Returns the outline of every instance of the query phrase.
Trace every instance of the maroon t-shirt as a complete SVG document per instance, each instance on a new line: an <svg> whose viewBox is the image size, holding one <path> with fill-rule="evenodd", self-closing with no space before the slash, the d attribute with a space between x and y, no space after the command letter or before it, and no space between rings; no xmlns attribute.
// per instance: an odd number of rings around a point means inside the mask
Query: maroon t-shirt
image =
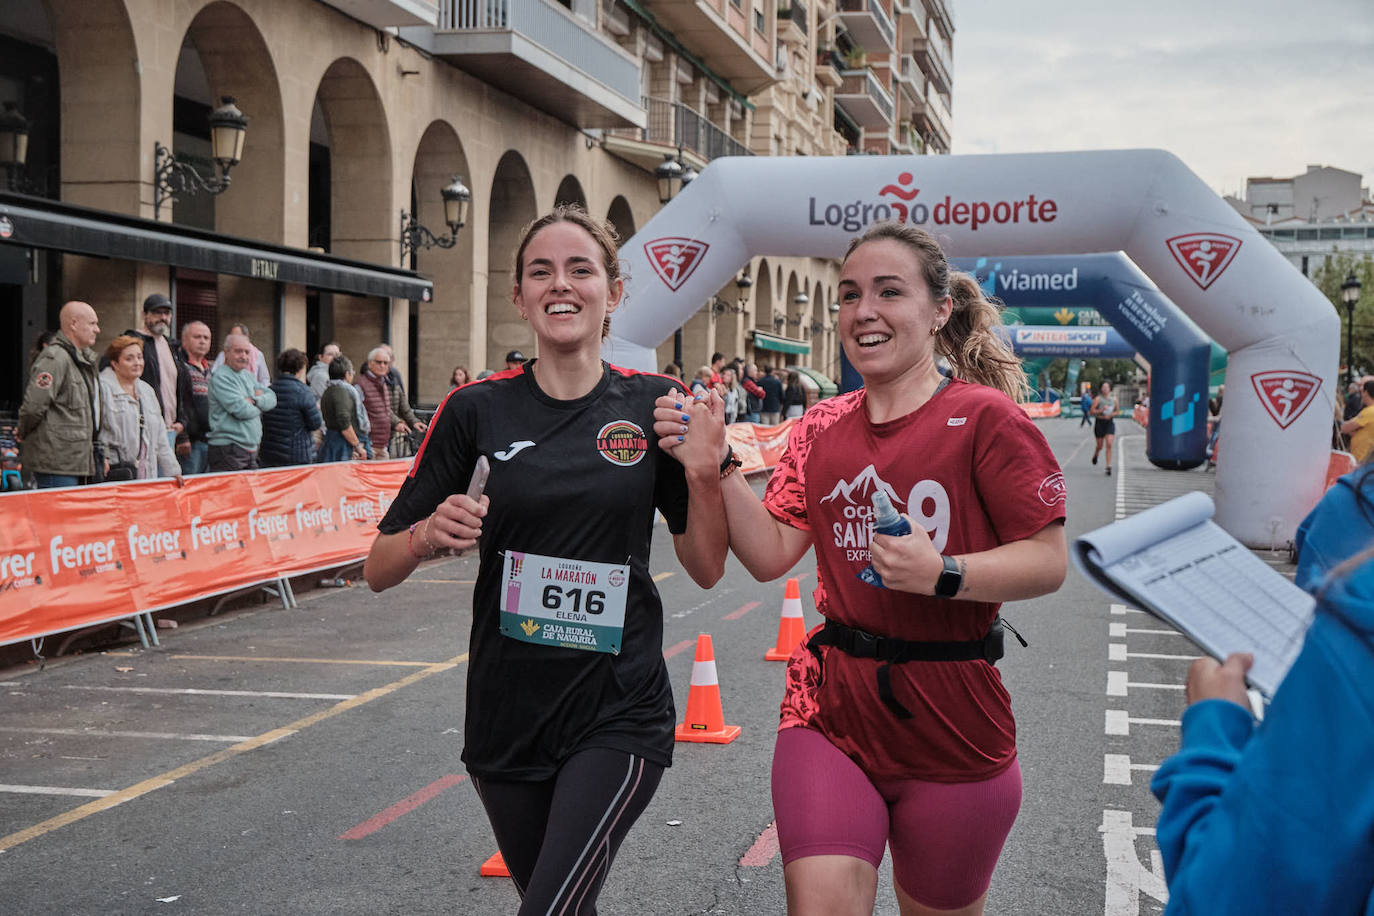
<svg viewBox="0 0 1374 916"><path fill-rule="evenodd" d="M797 424L763 498L767 510L785 524L810 532L817 559L816 607L826 618L879 635L923 642L981 639L1000 610L997 603L942 599L868 586L856 576L870 560L871 495L875 488L887 489L897 510L925 527L937 551L950 555L975 553L1030 536L1065 516L1064 477L1042 434L1015 403L994 389L954 379L913 413L880 425L867 419L864 389L817 403ZM1000 773L1015 759L1015 727L1008 697L996 668L985 662L912 662L891 666L893 694L914 716L899 720L878 695L876 659L856 659L832 647L824 648L824 679L812 652L803 647L790 660L780 728L806 726L818 729L876 779L911 778L947 782L979 781Z"/></svg>

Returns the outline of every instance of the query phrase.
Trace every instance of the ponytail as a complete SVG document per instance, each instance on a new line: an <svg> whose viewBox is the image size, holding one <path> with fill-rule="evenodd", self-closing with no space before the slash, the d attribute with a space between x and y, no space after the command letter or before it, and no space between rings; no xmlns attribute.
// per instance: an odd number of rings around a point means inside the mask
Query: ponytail
<svg viewBox="0 0 1374 916"><path fill-rule="evenodd" d="M948 359L958 377L1000 390L1014 401L1024 401L1029 388L1021 363L1007 343L991 330L1000 323L998 307L984 295L982 289L973 277L960 271L951 271L949 275L949 292L953 305L949 321L941 328L936 340L936 351Z"/></svg>
<svg viewBox="0 0 1374 916"><path fill-rule="evenodd" d="M947 359L957 377L1000 390L1014 401L1025 401L1029 388L1021 363L1008 344L991 330L1000 323L998 302L988 299L972 276L951 269L944 252L933 236L923 229L894 222L877 223L851 242L844 256L845 262L863 243L884 239L900 242L912 250L921 266L921 273L934 299L938 301L949 295L953 304L949 321L939 331L935 342L937 354Z"/></svg>

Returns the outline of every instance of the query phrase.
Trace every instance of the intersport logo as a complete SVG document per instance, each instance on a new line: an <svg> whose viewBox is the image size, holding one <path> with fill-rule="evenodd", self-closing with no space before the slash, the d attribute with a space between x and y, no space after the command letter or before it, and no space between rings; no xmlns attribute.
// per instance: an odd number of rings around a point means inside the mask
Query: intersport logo
<svg viewBox="0 0 1374 916"><path fill-rule="evenodd" d="M922 190L911 186L914 177L908 171L898 174L896 184L887 184L878 193L879 201L828 202L809 197L809 225L838 227L848 232L856 232L873 223L891 220L912 225L949 225L966 226L972 231L989 224L1051 223L1058 215L1058 204L1053 198L1038 198L1033 193L1016 200L955 200L949 195L918 200Z"/></svg>

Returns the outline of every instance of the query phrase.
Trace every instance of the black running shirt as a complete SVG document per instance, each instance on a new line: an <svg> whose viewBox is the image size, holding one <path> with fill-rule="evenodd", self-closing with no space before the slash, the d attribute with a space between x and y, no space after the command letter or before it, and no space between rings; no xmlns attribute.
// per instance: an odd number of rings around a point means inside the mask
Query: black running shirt
<svg viewBox="0 0 1374 916"><path fill-rule="evenodd" d="M679 381L603 364L603 378L589 395L568 402L551 398L536 385L531 362L452 391L436 413L410 473L378 528L385 534L399 533L430 514L448 495L464 492L479 454L487 456L491 466L473 609L463 761L477 778L530 781L549 778L572 752L589 747L606 747L635 754L663 767L671 764L675 710L662 649L662 605L648 567L655 507L661 511L674 535L686 531L688 492L682 465L658 448L653 431L654 400L670 390L683 390ZM619 655L530 644L503 636L499 630L499 591L507 549L601 563L629 564L630 579L622 647Z"/></svg>

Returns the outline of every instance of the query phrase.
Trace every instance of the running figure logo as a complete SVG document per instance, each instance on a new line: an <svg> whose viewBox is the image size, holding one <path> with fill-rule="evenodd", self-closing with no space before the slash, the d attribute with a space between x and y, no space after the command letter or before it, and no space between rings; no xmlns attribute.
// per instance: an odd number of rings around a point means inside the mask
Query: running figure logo
<svg viewBox="0 0 1374 916"><path fill-rule="evenodd" d="M1236 255L1242 243L1238 238L1215 233L1193 233L1168 239L1167 244L1176 261L1201 289L1205 290L1224 272Z"/></svg>
<svg viewBox="0 0 1374 916"><path fill-rule="evenodd" d="M1251 376L1252 385L1260 397L1260 401L1279 426L1285 429L1295 421L1315 397L1322 384L1322 379L1309 373L1296 370L1276 370L1256 373Z"/></svg>
<svg viewBox="0 0 1374 916"><path fill-rule="evenodd" d="M666 237L645 243L644 249L652 268L672 291L676 291L683 285L703 259L709 247L707 243L691 239L672 237Z"/></svg>
<svg viewBox="0 0 1374 916"><path fill-rule="evenodd" d="M885 185L880 192L881 196L892 195L905 202L888 201L889 206L898 213L897 222L902 223L908 222L909 206L920 193L918 188L910 188L904 187L914 181L911 172L901 172L898 177L898 183Z"/></svg>

